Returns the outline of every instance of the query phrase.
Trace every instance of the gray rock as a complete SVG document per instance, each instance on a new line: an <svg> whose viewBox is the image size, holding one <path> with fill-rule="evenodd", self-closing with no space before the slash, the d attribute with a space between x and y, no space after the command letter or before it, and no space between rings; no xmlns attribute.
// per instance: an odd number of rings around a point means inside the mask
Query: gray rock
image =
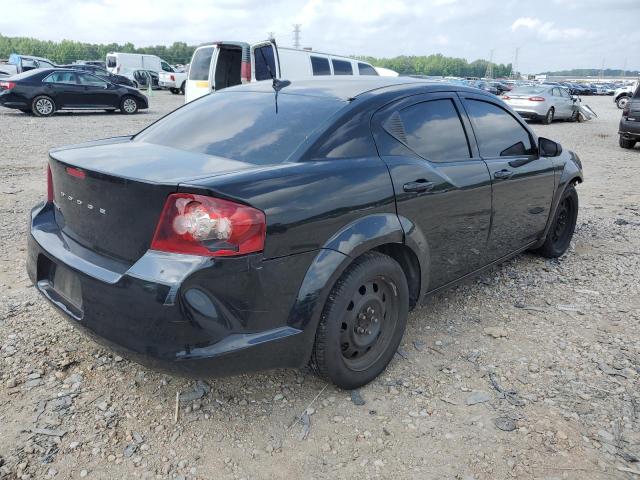
<svg viewBox="0 0 640 480"><path fill-rule="evenodd" d="M474 391L466 400L466 404L470 406L471 405L487 402L491 400L490 394L485 391Z"/></svg>

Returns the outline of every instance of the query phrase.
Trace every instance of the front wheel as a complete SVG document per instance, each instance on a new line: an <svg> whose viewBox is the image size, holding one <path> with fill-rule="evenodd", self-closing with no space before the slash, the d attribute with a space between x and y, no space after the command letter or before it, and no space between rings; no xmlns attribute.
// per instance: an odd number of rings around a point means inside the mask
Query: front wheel
<svg viewBox="0 0 640 480"><path fill-rule="evenodd" d="M574 185L572 184L567 187L563 193L556 211L553 221L543 245L535 251L546 258L557 258L563 255L568 248L572 239L575 229L578 212L578 195Z"/></svg>
<svg viewBox="0 0 640 480"><path fill-rule="evenodd" d="M631 149L635 147L636 141L632 139L627 139L620 135L619 140L619 146L622 148L627 149Z"/></svg>
<svg viewBox="0 0 640 480"><path fill-rule="evenodd" d="M52 98L45 95L39 95L34 98L31 105L31 109L34 114L39 117L47 117L52 115L55 111L55 104Z"/></svg>
<svg viewBox="0 0 640 480"><path fill-rule="evenodd" d="M136 98L129 96L127 96L122 99L120 107L121 112L125 114L133 114L137 112L139 107Z"/></svg>
<svg viewBox="0 0 640 480"><path fill-rule="evenodd" d="M180 92L181 91L177 88L171 88L169 89L172 94L179 94Z"/></svg>
<svg viewBox="0 0 640 480"><path fill-rule="evenodd" d="M313 370L322 377L344 389L353 389L369 383L384 370L393 357L403 336L408 315L409 297L406 276L398 263L388 256L377 252L368 252L359 257L343 274L332 289L324 309L317 331L310 364Z"/></svg>
<svg viewBox="0 0 640 480"><path fill-rule="evenodd" d="M629 97L625 95L620 97L616 100L616 104L619 109L624 109L627 105L629 101Z"/></svg>
<svg viewBox="0 0 640 480"><path fill-rule="evenodd" d="M548 125L552 123L554 118L554 109L552 106L547 112L545 116L544 118L543 116L542 122L543 124Z"/></svg>

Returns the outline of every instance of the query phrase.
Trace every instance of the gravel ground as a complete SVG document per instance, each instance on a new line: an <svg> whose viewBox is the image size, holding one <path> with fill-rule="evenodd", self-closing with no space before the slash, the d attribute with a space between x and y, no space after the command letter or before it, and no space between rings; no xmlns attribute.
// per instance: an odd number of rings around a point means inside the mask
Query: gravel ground
<svg viewBox="0 0 640 480"><path fill-rule="evenodd" d="M617 146L617 125L620 114L609 97L585 99L601 117L586 123L533 124L533 129L581 155L587 181L578 188L581 203L576 236L568 254L553 262L526 253L477 278L431 299L425 307L411 313L403 344L387 371L377 380L355 393L338 390L305 371L287 370L195 382L154 372L121 358L78 333L34 292L24 271L28 210L44 195L46 151L55 146L134 132L182 103L182 97L154 91L150 111L134 116L101 113L61 114L44 120L0 108L0 397L0 478L278 478L554 479L640 479L640 284L639 280L640 214L640 150L626 151ZM183 394L178 423L173 423L177 391Z"/></svg>

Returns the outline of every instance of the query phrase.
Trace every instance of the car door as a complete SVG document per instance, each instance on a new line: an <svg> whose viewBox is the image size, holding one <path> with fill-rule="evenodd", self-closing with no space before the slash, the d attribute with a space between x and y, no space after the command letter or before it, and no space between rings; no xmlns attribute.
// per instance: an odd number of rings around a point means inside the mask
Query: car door
<svg viewBox="0 0 640 480"><path fill-rule="evenodd" d="M373 116L374 137L381 157L388 167L395 190L397 212L406 228L417 229L423 237L426 263L430 265L428 290L433 290L481 267L486 261L486 248L491 216L491 184L486 164L479 158L475 145L470 140L471 128L455 93L435 93L408 97L385 107Z"/></svg>
<svg viewBox="0 0 640 480"><path fill-rule="evenodd" d="M488 249L490 260L495 260L528 246L538 239L545 227L549 213L555 186L552 159L539 156L534 136L525 125L501 103L487 96L465 93L460 93L465 108L470 118L480 154L487 165L490 175L492 187L492 218Z"/></svg>
<svg viewBox="0 0 640 480"><path fill-rule="evenodd" d="M253 78L256 81L267 80L271 80L272 74L274 78L280 78L281 74L279 56L275 41L271 40L268 40L251 45L251 55Z"/></svg>
<svg viewBox="0 0 640 480"><path fill-rule="evenodd" d="M44 87L44 93L54 99L57 109L68 108L73 107L81 88L77 83L76 74L70 71L58 71L52 73L43 79L42 83Z"/></svg>
<svg viewBox="0 0 640 480"><path fill-rule="evenodd" d="M569 97L565 97L563 94L563 89L559 87L555 87L552 89L552 93L554 101L554 106L556 110L555 114L555 118L564 119L569 118L572 113L568 103Z"/></svg>
<svg viewBox="0 0 640 480"><path fill-rule="evenodd" d="M574 111L574 104L573 99L568 89L560 87L559 89L562 101L565 107L565 114L564 118L572 118Z"/></svg>
<svg viewBox="0 0 640 480"><path fill-rule="evenodd" d="M76 106L89 108L94 107L119 107L119 95L116 87L112 84L94 75L84 72L77 72L78 83L81 87L81 89Z"/></svg>

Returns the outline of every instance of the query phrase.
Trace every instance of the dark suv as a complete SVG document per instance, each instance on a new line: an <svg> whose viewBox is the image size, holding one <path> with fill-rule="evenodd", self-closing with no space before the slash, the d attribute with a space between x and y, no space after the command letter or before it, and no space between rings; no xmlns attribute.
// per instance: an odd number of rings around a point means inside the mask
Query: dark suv
<svg viewBox="0 0 640 480"><path fill-rule="evenodd" d="M583 181L579 157L549 139L537 138L526 123L497 97L473 88L401 78L368 78L259 82L231 88L190 102L133 136L118 137L50 151L47 200L32 210L27 266L35 287L76 325L139 361L197 375L220 375L272 368L312 366L317 373L344 388L354 388L375 379L392 359L403 336L408 312L434 293L527 249L548 257L560 257L569 247L579 210L576 183Z"/></svg>
<svg viewBox="0 0 640 480"><path fill-rule="evenodd" d="M619 146L626 149L633 149L637 141L640 141L640 84L624 107L619 127Z"/></svg>

